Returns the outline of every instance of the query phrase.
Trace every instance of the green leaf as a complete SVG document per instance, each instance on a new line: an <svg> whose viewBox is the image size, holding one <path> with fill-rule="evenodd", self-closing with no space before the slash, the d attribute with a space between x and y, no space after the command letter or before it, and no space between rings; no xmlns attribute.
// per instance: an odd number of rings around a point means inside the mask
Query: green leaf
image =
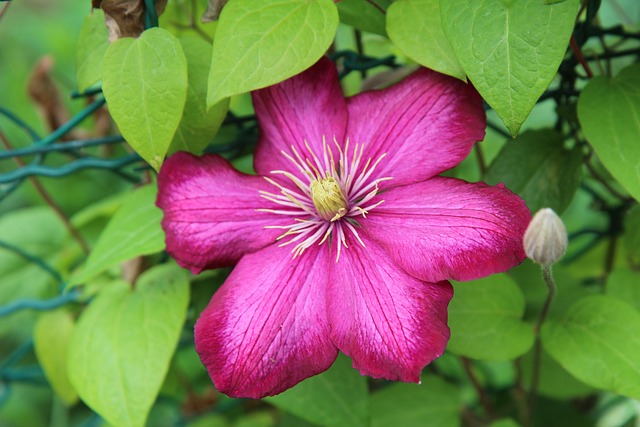
<svg viewBox="0 0 640 427"><path fill-rule="evenodd" d="M452 46L444 33L440 13L440 0L398 0L389 7L387 14L387 29L390 38L396 47L409 57L424 66L459 79L466 81L466 75L459 63Z"/></svg>
<svg viewBox="0 0 640 427"><path fill-rule="evenodd" d="M583 382L592 386L628 396L636 399L640 398L640 334L640 315L633 307L613 297L597 295L584 298L575 303L566 313L562 321L547 322L542 329L542 342L545 350L569 372Z"/></svg>
<svg viewBox="0 0 640 427"><path fill-rule="evenodd" d="M78 38L78 45L76 55L76 74L78 89L81 93L101 79L103 58L109 45L107 28L105 24L104 14L101 9L94 9L91 14L84 19Z"/></svg>
<svg viewBox="0 0 640 427"><path fill-rule="evenodd" d="M385 15L381 11L366 0L341 0L337 5L340 21L345 24L349 25L361 30L385 36L387 35L385 28ZM388 12L389 5L392 4L390 0L376 0L376 4Z"/></svg>
<svg viewBox="0 0 640 427"><path fill-rule="evenodd" d="M186 151L196 154L201 154L205 147L211 142L218 131L226 115L230 99L224 99L207 111L206 101L208 76L211 63L212 46L197 36L182 36L180 40L188 65L188 78L189 84L186 101L182 118L169 149L169 154L179 151Z"/></svg>
<svg viewBox="0 0 640 427"><path fill-rule="evenodd" d="M489 427L520 427L520 424L510 418L505 418L491 423Z"/></svg>
<svg viewBox="0 0 640 427"><path fill-rule="evenodd" d="M340 354L330 369L326 372L308 379L279 395L263 399L269 403L302 419L328 427L364 427L368 425L369 413L369 404L367 386L365 378L352 368L350 361L346 356Z"/></svg>
<svg viewBox="0 0 640 427"><path fill-rule="evenodd" d="M517 133L538 99L551 83L564 56L577 14L579 0L571 0L552 5L546 5L540 0L488 0L480 2L473 0L441 0L441 11L444 30L455 51L462 68L483 97L501 118L514 137Z"/></svg>
<svg viewBox="0 0 640 427"><path fill-rule="evenodd" d="M455 292L449 307L449 326L451 330L451 338L447 349L453 353L479 360L510 360L525 353L532 347L534 339L532 326L522 321L525 304L523 296L517 285L504 273L487 278L453 285Z"/></svg>
<svg viewBox="0 0 640 427"><path fill-rule="evenodd" d="M612 272L608 278L606 286L606 291L608 295L626 302L630 304L640 311L640 272L629 269L617 269Z"/></svg>
<svg viewBox="0 0 640 427"><path fill-rule="evenodd" d="M35 353L47 379L55 392L69 406L73 405L79 398L69 379L67 367L68 349L74 327L74 319L67 310L57 310L42 313L34 327L33 336Z"/></svg>
<svg viewBox="0 0 640 427"><path fill-rule="evenodd" d="M109 45L103 61L103 90L111 115L128 143L155 169L159 170L180 121L186 101L188 83L187 63L179 41L167 31L159 28L153 28L146 31L138 38L122 38Z"/></svg>
<svg viewBox="0 0 640 427"><path fill-rule="evenodd" d="M494 185L502 182L510 189L522 197L533 213L544 207L550 207L556 212L560 213L565 210L573 198L579 186L582 177L581 168L583 156L578 146L571 150L564 149L562 136L553 130L538 130L523 132L517 139L507 142L489 167L483 180L489 184Z"/></svg>
<svg viewBox="0 0 640 427"><path fill-rule="evenodd" d="M216 32L213 48L212 64L209 77L208 106L212 106L227 97L274 84L299 73L313 65L329 47L333 40L338 23L338 15L336 7L332 0L275 0L267 2L260 0L229 0L221 14Z"/></svg>
<svg viewBox="0 0 640 427"><path fill-rule="evenodd" d="M148 185L132 192L123 203L104 230L81 270L73 276L69 282L71 286L86 282L111 267L137 256L152 254L161 251L164 247L164 233L161 227L162 211L154 205L157 189L155 185Z"/></svg>
<svg viewBox="0 0 640 427"><path fill-rule="evenodd" d="M115 283L104 290L90 304L81 316L73 333L69 350L68 368L71 381L83 401L113 426L132 427L143 426L164 380L184 322L189 298L189 286L187 273L175 265L161 265L147 271L140 277L134 290L125 282Z"/></svg>
<svg viewBox="0 0 640 427"><path fill-rule="evenodd" d="M372 414L372 427L386 427L391 426L414 427L432 426L445 427L456 427L460 425L459 414L462 405L460 396L457 388L434 376L425 376L421 384L396 383L372 394L371 400Z"/></svg>
<svg viewBox="0 0 640 427"><path fill-rule="evenodd" d="M640 64L636 64L623 69L616 78L610 79L604 76L593 78L584 89L578 101L578 115L585 135L606 168L635 199L640 200L640 142L638 138L640 131Z"/></svg>

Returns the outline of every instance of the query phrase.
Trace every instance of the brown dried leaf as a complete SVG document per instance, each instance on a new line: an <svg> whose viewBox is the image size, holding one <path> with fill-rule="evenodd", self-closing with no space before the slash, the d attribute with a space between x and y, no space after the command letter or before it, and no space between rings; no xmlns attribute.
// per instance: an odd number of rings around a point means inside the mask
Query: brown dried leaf
<svg viewBox="0 0 640 427"><path fill-rule="evenodd" d="M201 19L203 23L215 21L218 19L223 8L226 4L228 0L209 0L207 9L204 13Z"/></svg>
<svg viewBox="0 0 640 427"><path fill-rule="evenodd" d="M38 61L34 68L28 81L27 91L30 97L35 103L40 114L47 124L49 130L53 131L69 120L70 115L61 99L60 93L56 85L51 76L54 63L52 56L46 56Z"/></svg>
<svg viewBox="0 0 640 427"><path fill-rule="evenodd" d="M112 42L123 37L137 37L143 32L145 27L144 14L146 9L144 0L92 0L93 7L99 7L105 12L105 20L109 33L109 40ZM164 10L168 0L156 0L156 12L159 16Z"/></svg>

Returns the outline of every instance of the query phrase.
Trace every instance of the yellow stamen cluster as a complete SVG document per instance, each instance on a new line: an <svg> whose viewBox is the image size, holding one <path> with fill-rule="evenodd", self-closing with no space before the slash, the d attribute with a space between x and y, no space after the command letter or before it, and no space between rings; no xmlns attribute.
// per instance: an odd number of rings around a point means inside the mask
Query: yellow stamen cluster
<svg viewBox="0 0 640 427"><path fill-rule="evenodd" d="M318 214L322 218L329 221L336 221L345 215L348 211L348 203L338 182L334 177L326 177L324 178L315 180L310 183L310 191L312 200Z"/></svg>

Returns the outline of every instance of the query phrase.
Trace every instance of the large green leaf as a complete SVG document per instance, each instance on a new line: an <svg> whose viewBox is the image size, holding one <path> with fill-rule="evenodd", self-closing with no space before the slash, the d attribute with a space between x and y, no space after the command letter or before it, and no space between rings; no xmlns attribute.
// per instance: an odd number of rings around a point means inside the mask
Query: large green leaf
<svg viewBox="0 0 640 427"><path fill-rule="evenodd" d="M616 269L609 275L606 286L606 291L608 295L617 298L630 304L640 311L640 272L629 269Z"/></svg>
<svg viewBox="0 0 640 427"><path fill-rule="evenodd" d="M343 0L337 3L340 21L346 24L354 27L358 29L386 36L385 23L385 14L366 0ZM376 4L388 12L387 8L392 4L390 0L376 0Z"/></svg>
<svg viewBox="0 0 640 427"><path fill-rule="evenodd" d="M395 46L412 59L424 66L466 81L466 76L458 61L452 46L444 33L440 13L440 0L398 0L389 7L387 14L387 31Z"/></svg>
<svg viewBox="0 0 640 427"><path fill-rule="evenodd" d="M212 63L209 77L208 106L213 106L226 97L272 85L301 72L315 63L324 53L333 41L338 22L338 15L336 7L332 0L275 0L267 2L260 0L229 0L221 14L216 32L213 48Z"/></svg>
<svg viewBox="0 0 640 427"><path fill-rule="evenodd" d="M566 313L562 321L548 321L542 328L542 342L546 351L574 376L583 382L595 387L636 398L640 398L640 334L640 313L628 304L610 296L595 295L584 298L575 303Z"/></svg>
<svg viewBox="0 0 640 427"><path fill-rule="evenodd" d="M68 405L73 405L79 397L69 380L67 367L68 349L75 323L72 316L67 310L56 310L43 313L39 318L33 331L34 347L36 355L48 381L58 396Z"/></svg>
<svg viewBox="0 0 640 427"><path fill-rule="evenodd" d="M460 425L459 413L462 405L460 396L457 388L434 376L424 376L421 384L410 384L402 383L394 384L372 394L371 400L372 410L372 427L384 427L391 426L414 427L432 426L445 427L456 427Z"/></svg>
<svg viewBox="0 0 640 427"><path fill-rule="evenodd" d="M444 30L456 53L462 68L483 97L499 115L514 137L536 102L552 81L564 56L576 17L579 0L568 0L559 4L546 5L540 0L443 0L440 5Z"/></svg>
<svg viewBox="0 0 640 427"><path fill-rule="evenodd" d="M189 85L183 115L169 149L169 154L179 151L186 151L197 154L201 153L208 144L212 142L222 123L227 112L229 100L225 99L221 101L208 110L206 103L208 76L211 59L212 46L197 36L182 36L180 40L188 65L188 75Z"/></svg>
<svg viewBox="0 0 640 427"><path fill-rule="evenodd" d="M522 197L531 211L535 212L544 207L549 207L559 213L565 210L573 198L579 186L581 179L582 154L578 147L568 150L564 148L562 136L553 130L537 130L524 132L512 141L508 141L491 164L483 180L489 184L494 185L502 182L510 189Z"/></svg>
<svg viewBox="0 0 640 427"><path fill-rule="evenodd" d="M155 185L148 185L132 192L123 203L104 230L81 270L71 278L70 285L76 285L88 281L109 268L134 257L159 252L164 248L164 234L160 224L162 216L161 210L155 206L155 200L157 189Z"/></svg>
<svg viewBox="0 0 640 427"><path fill-rule="evenodd" d="M167 31L159 28L153 28L146 31L138 38L121 38L110 45L104 57L102 66L103 90L111 115L128 143L155 169L159 170L180 121L186 101L188 81L186 60L179 41Z"/></svg>
<svg viewBox="0 0 640 427"><path fill-rule="evenodd" d="M76 54L76 74L78 90L82 92L101 79L102 72L102 64L103 58L109 45L107 28L105 24L104 14L101 9L94 9L91 14L86 17L82 25L78 39L78 46Z"/></svg>
<svg viewBox="0 0 640 427"><path fill-rule="evenodd" d="M640 201L640 141L638 137L640 133L640 64L636 64L626 68L620 72L616 78L610 79L604 76L593 78L584 89L578 101L578 114L585 136L596 152L604 165L609 171L625 188L635 198Z"/></svg>
<svg viewBox="0 0 640 427"><path fill-rule="evenodd" d="M340 354L331 368L324 373L306 380L289 390L279 395L264 400L305 420L327 427L349 427L368 426L369 412L369 401L366 380L356 371L352 369L350 361L346 356Z"/></svg>
<svg viewBox="0 0 640 427"><path fill-rule="evenodd" d="M480 360L510 360L525 353L532 347L534 339L532 326L522 321L525 305L524 297L517 285L505 273L483 279L454 285L454 296L449 307L449 324L451 331L451 338L447 349L453 353Z"/></svg>
<svg viewBox="0 0 640 427"><path fill-rule="evenodd" d="M84 402L114 426L129 427L143 426L164 380L184 322L189 298L189 286L187 272L174 265L161 265L147 271L140 277L134 291L126 282L115 283L102 291L90 304L79 320L73 333L69 350L68 369L71 382Z"/></svg>

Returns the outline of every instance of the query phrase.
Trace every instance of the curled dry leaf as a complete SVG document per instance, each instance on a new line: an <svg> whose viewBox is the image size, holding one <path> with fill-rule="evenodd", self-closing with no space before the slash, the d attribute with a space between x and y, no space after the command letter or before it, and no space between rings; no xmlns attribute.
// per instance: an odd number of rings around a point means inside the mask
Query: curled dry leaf
<svg viewBox="0 0 640 427"><path fill-rule="evenodd" d="M49 56L45 56L38 61L33 70L29 79L27 88L29 96L35 103L40 114L47 124L48 129L52 131L58 128L70 118L69 112L61 99L60 93L56 85L51 76L54 63L53 58Z"/></svg>
<svg viewBox="0 0 640 427"><path fill-rule="evenodd" d="M145 14L145 4L144 0L92 0L92 6L95 8L100 8L104 11L106 24L109 32L109 40L112 42L123 37L137 37L144 31L145 27L144 12ZM156 0L155 8L158 15L163 12L167 4L167 0Z"/></svg>
<svg viewBox="0 0 640 427"><path fill-rule="evenodd" d="M202 22L205 23L215 21L218 19L223 8L226 4L228 0L209 0L207 8L202 17Z"/></svg>

